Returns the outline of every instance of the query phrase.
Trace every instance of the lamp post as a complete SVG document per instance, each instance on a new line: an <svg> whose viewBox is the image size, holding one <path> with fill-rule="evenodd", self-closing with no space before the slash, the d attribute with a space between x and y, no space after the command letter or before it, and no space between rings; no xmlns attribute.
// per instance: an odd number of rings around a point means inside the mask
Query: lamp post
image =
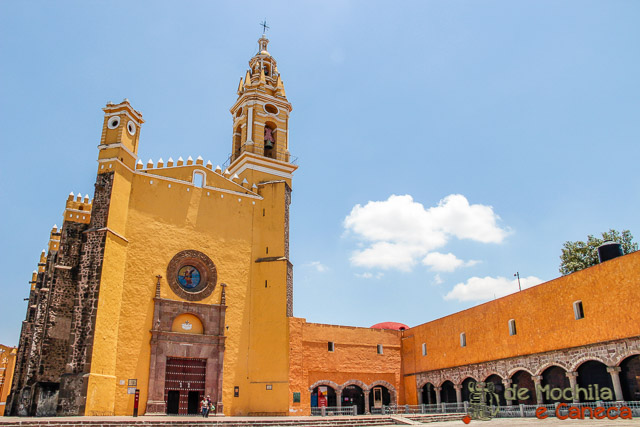
<svg viewBox="0 0 640 427"><path fill-rule="evenodd" d="M518 281L519 291L523 290L521 288L519 273L520 272L516 272L514 275L515 278L516 276Z"/></svg>

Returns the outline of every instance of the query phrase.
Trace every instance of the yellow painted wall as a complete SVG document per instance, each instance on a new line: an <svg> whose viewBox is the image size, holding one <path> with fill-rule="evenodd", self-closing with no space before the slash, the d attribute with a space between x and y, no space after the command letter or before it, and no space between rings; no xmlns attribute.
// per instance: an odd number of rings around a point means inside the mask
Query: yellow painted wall
<svg viewBox="0 0 640 427"><path fill-rule="evenodd" d="M200 319L196 316L192 314L188 313L184 313L179 315L174 318L172 325L172 332L195 334L203 334L204 330L203 325Z"/></svg>
<svg viewBox="0 0 640 427"><path fill-rule="evenodd" d="M403 367L405 374L446 368L527 354L544 352L640 335L640 312L636 310L619 310L620 306L627 307L640 297L637 278L640 273L640 251L592 267L539 285L409 329L405 331L406 341ZM574 316L573 303L580 299L583 303L585 318L578 320ZM517 335L509 336L508 322L511 318L516 320ZM461 348L459 336L462 331L466 333L467 347ZM422 356L421 343L427 343L428 356Z"/></svg>
<svg viewBox="0 0 640 427"><path fill-rule="evenodd" d="M144 413L147 399L149 376L150 343L157 274L165 276L168 264L175 254L186 249L195 249L207 255L216 265L218 286L213 294L199 302L205 304L218 304L220 300L220 283L226 283L226 337L223 383L223 401L225 414L232 415L266 412L286 413L288 409L288 340L286 310L286 261L256 263L257 258L284 256L284 224L285 186L283 182L260 186L259 196L202 165L194 164L134 171L123 163L115 160L102 162L98 173L115 172L108 223L109 232L105 253L86 410L87 415L112 412L116 415L131 414L133 407L133 396L127 394L127 379L137 379L140 392L140 413ZM197 188L191 184L194 169L206 172L206 188ZM161 281L161 297L178 300L164 276ZM274 177L263 172L263 181L274 181ZM240 387L240 397L233 397L234 386ZM111 152L99 157L110 160L115 154ZM272 385L272 390L266 390L266 384Z"/></svg>
<svg viewBox="0 0 640 427"><path fill-rule="evenodd" d="M368 385L379 380L387 381L395 387L400 405L404 403L402 379L400 374L401 360L401 342L402 332L398 331L310 323L300 318L290 318L290 395L291 415L310 415L310 396L309 387L317 381L326 380L342 385L349 380L358 380ZM301 392L301 403L293 403L293 392ZM327 351L329 341L334 342L334 352ZM383 344L383 354L377 354L377 344Z"/></svg>
<svg viewBox="0 0 640 427"><path fill-rule="evenodd" d="M0 416L3 416L5 411L7 397L11 390L12 383L16 360L17 354L17 348L0 345Z"/></svg>

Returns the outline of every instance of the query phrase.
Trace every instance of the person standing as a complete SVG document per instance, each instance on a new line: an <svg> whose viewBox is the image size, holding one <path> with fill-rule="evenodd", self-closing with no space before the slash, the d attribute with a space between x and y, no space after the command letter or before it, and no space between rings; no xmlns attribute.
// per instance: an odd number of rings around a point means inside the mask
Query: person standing
<svg viewBox="0 0 640 427"><path fill-rule="evenodd" d="M201 402L200 401L201 409L201 413L203 417L207 417L208 415L209 405L208 398L203 398Z"/></svg>

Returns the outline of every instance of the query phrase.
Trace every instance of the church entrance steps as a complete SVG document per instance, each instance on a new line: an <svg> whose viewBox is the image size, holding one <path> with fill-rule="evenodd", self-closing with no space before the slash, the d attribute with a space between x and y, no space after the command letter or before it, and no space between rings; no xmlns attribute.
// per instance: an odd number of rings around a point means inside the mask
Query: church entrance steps
<svg viewBox="0 0 640 427"><path fill-rule="evenodd" d="M317 417L221 417L215 418L160 416L120 417L79 417L35 418L0 417L0 427L25 427L48 426L71 427L118 427L122 426L131 427L166 427L171 426L194 427L211 427L215 426L226 427L283 427L287 426L297 427L374 426L407 425L411 423L418 425L425 423L445 421L461 420L464 414L428 414L424 415L407 417L376 415L365 416Z"/></svg>
<svg viewBox="0 0 640 427"><path fill-rule="evenodd" d="M408 425L420 425L423 423L416 421L415 421L405 417L396 415L393 415L389 417L397 423L397 424Z"/></svg>

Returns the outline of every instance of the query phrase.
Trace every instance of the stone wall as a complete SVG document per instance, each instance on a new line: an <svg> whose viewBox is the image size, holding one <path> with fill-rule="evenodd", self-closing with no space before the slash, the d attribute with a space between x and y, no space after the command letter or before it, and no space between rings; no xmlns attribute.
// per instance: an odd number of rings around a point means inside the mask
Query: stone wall
<svg viewBox="0 0 640 427"><path fill-rule="evenodd" d="M477 381L483 381L491 375L495 374L507 381L517 371L523 370L535 377L541 376L544 371L551 366L559 366L569 373L575 373L580 365L585 362L591 360L600 362L609 367L618 367L623 360L632 355L640 354L640 337L632 337L623 339L548 352L521 356L450 368L416 373L415 382L419 396L423 386L430 383L439 388L447 380L458 386L467 378L472 378Z"/></svg>
<svg viewBox="0 0 640 427"><path fill-rule="evenodd" d="M84 233L84 242L80 255L77 276L77 296L74 303L70 327L70 338L65 370L61 383L58 410L58 415L84 415L84 403L86 399L86 381L79 380L86 374L90 372L92 351L101 275L107 230L106 226L109 212L110 201L114 177L114 172L98 174L95 185L95 190L89 227Z"/></svg>

